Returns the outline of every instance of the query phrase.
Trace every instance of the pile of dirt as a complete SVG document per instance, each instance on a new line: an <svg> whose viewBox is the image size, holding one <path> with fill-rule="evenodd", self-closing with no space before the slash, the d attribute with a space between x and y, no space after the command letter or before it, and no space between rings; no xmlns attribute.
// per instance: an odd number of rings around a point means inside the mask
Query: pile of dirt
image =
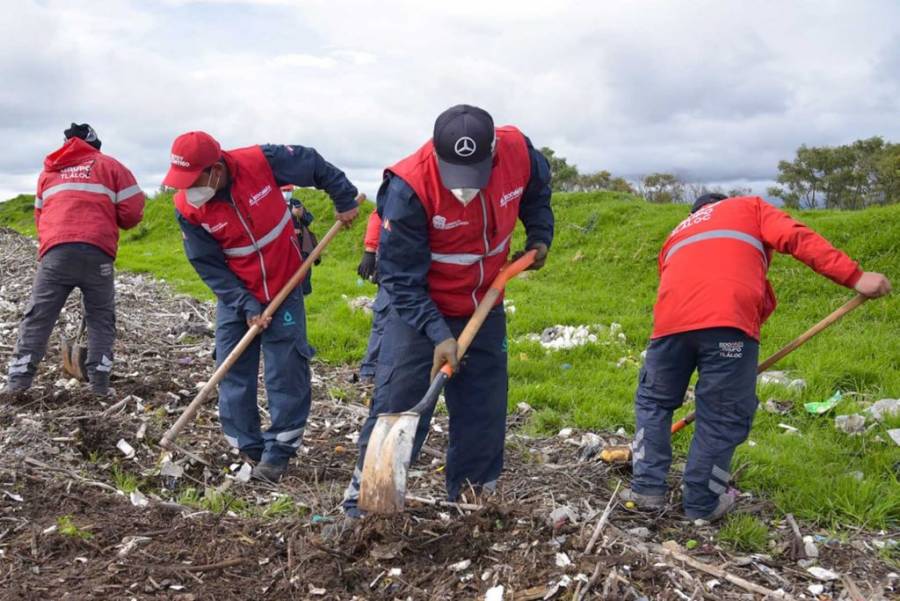
<svg viewBox="0 0 900 601"><path fill-rule="evenodd" d="M737 554L717 544L716 529L679 518L677 493L667 509L650 514L629 510L616 501L616 489L628 479L626 468L604 464L595 457L601 447L625 441L620 435L565 430L553 438L530 438L522 428L532 410L523 404L510 418L505 470L499 494L460 505L441 503L448 417L439 410L423 453L409 476L410 508L402 515L345 521L338 506L356 460L355 444L371 390L352 382L352 370L313 363L313 408L300 455L278 487L244 480L241 461L221 437L214 403L209 403L178 440L181 450L163 454L156 442L212 372L212 306L173 294L163 285L140 275L119 274L117 282L119 321L113 398L100 403L60 373L58 346L52 345L32 392L0 408L0 599L379 599L738 599L771 598L824 599L890 598L900 592L900 583L882 551L898 533L855 532L842 539L818 539L813 559L787 523L766 503L745 494L740 508L770 523L770 543L764 553ZM26 302L34 267L32 242L9 231L0 231L0 351L5 360L13 346L16 325ZM62 328L73 331L78 321L78 300L72 298L63 313ZM829 534L801 523L802 535Z"/></svg>

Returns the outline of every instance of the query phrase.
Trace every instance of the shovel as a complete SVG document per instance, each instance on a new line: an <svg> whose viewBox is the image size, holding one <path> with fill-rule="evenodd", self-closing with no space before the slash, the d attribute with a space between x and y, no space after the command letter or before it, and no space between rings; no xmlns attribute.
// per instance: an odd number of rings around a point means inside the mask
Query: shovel
<svg viewBox="0 0 900 601"><path fill-rule="evenodd" d="M66 373L75 378L82 381L88 381L86 364L87 356L87 349L84 343L84 335L86 327L86 319L83 305L82 308L82 317L75 339L61 338L61 349L63 369Z"/></svg>
<svg viewBox="0 0 900 601"><path fill-rule="evenodd" d="M784 357L845 315L863 304L869 297L859 294L833 312L771 356L763 361L757 368L757 374L762 373ZM676 433L694 421L696 416L695 411L674 423L671 428L671 434Z"/></svg>
<svg viewBox="0 0 900 601"><path fill-rule="evenodd" d="M246 333L183 412L176 422L163 436L160 441L160 446L165 449L170 449L174 444L174 440L182 429L192 420L205 400L253 340L262 330L261 326L255 325L248 329ZM337 221L319 242L296 272L264 310L261 317L270 318L277 310L285 299L303 280L313 264L319 257L325 248L344 226L341 221Z"/></svg>
<svg viewBox="0 0 900 601"><path fill-rule="evenodd" d="M358 505L363 511L379 514L392 514L404 511L406 497L407 471L411 462L414 437L422 414L431 409L436 403L439 395L453 373L449 364L445 364L437 374L420 402L411 409L400 413L387 413L379 415L371 433L363 465ZM516 260L505 265L495 279L458 338L457 358L461 360L491 310L502 293L507 281L529 267L535 261L536 251L531 250Z"/></svg>

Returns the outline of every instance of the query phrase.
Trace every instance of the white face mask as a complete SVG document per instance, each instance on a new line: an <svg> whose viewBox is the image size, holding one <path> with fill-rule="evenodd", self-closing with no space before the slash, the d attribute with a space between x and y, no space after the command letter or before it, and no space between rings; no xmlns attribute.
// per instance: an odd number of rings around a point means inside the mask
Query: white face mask
<svg viewBox="0 0 900 601"><path fill-rule="evenodd" d="M480 189L476 188L456 188L450 190L453 195L464 205L466 205L479 193Z"/></svg>
<svg viewBox="0 0 900 601"><path fill-rule="evenodd" d="M206 186L199 186L186 189L185 192L186 201L192 206L198 209L215 196L216 188L210 185ZM208 184L212 183L211 178ZM218 174L216 182L218 184Z"/></svg>

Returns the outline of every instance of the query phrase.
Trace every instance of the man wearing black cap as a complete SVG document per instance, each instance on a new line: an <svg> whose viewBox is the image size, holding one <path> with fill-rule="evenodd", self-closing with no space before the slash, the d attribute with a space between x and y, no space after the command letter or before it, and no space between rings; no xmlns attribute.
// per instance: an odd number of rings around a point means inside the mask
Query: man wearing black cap
<svg viewBox="0 0 900 601"><path fill-rule="evenodd" d="M435 122L433 138L410 156L387 169L378 196L378 211L383 221L379 246L378 270L381 284L392 302L375 373L375 393L369 416L359 437L359 463L343 500L347 516L358 516L359 473L371 430L378 413L407 410L422 398L435 372L446 362L457 368L457 337L507 259L512 234L518 219L524 223L527 239L525 248L538 250L533 270L543 267L553 235L549 164L515 126L495 127L490 114L475 106L457 105L442 113ZM501 301L497 302L468 351L462 369L446 386L445 395L450 421L446 471L447 493L452 501L471 489L478 494L492 492L502 470L508 385L505 318ZM422 415L414 446L414 458L424 441L431 415Z"/></svg>
<svg viewBox="0 0 900 601"><path fill-rule="evenodd" d="M45 353L49 336L62 308L74 287L82 291L88 339L87 373L93 392L99 395L108 395L116 330L113 263L117 252L119 228L129 229L141 222L145 197L131 172L114 158L100 152L101 142L90 124L73 124L64 133L66 140L63 146L45 158L43 171L38 181L34 212L39 242L39 264L32 291L31 301L21 324L15 350L9 365L6 392L23 392L31 386L38 364Z"/></svg>

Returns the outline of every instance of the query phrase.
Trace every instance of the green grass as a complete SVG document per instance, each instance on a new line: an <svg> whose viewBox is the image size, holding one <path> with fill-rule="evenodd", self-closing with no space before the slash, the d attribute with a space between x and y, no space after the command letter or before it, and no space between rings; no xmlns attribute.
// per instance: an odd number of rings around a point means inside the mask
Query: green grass
<svg viewBox="0 0 900 601"><path fill-rule="evenodd" d="M117 464L112 467L113 482L117 489L125 493L137 492L142 482L138 477L133 474L123 471Z"/></svg>
<svg viewBox="0 0 900 601"><path fill-rule="evenodd" d="M177 503L184 506L208 511L217 514L223 514L228 511L241 515L250 513L247 502L226 491L219 491L213 488L207 488L202 494L197 488L189 487L182 490L177 497Z"/></svg>
<svg viewBox="0 0 900 601"><path fill-rule="evenodd" d="M667 234L689 211L684 205L651 205L624 195L604 193L554 195L557 233L546 269L510 283L507 297L517 308L509 318L510 354L510 407L524 400L536 409L531 427L538 432L554 432L565 425L591 429L633 429L633 397L641 352L649 336L657 282L656 255ZM900 301L896 295L868 303L784 359L777 367L790 370L809 384L799 393L768 386L758 392L762 402L771 396L794 401L794 409L785 416L759 412L750 438L756 446L742 445L735 456L735 467L745 464L738 486L771 499L780 510L826 526L896 527L900 522L900 485L896 468L900 454L884 431L889 427L900 427L896 420L855 438L834 431L833 416L859 411L860 396L847 396L831 414L815 417L805 414L801 403L828 398L836 390L862 393L867 400L900 397ZM374 295L376 288L355 276L369 204L351 230L340 233L313 274L314 293L307 299L309 336L321 360L337 364L359 362L364 352L370 319L361 312L349 310L345 296ZM775 257L770 275L779 297L779 308L763 329L762 356L770 355L851 297L853 293L819 276L788 256ZM884 272L900 286L900 205L855 212L817 211L799 212L798 217L862 263L864 269ZM170 197L163 195L148 201L143 229L123 234L118 268L151 273L168 281L178 290L202 298L212 298L184 258ZM601 338L605 343L558 352L545 352L538 344L524 340L524 335L555 324L603 324L620 323L627 340ZM33 233L30 195L0 205L0 224ZM324 194L300 192L317 219L313 229L321 235L332 223L333 210ZM684 455L691 439L688 432L675 438L676 451ZM799 428L801 436L785 434L779 422ZM512 246L521 247L523 236L520 230ZM863 472L861 482L849 474Z"/></svg>
<svg viewBox="0 0 900 601"><path fill-rule="evenodd" d="M85 529L80 528L74 524L71 516L67 515L57 517L57 528L60 534L67 537L79 539L85 541L87 541L93 538L93 533Z"/></svg>
<svg viewBox="0 0 900 601"><path fill-rule="evenodd" d="M766 550L768 539L768 527L761 521L752 515L741 513L737 513L729 516L718 532L719 541L737 551L746 552L761 552Z"/></svg>

